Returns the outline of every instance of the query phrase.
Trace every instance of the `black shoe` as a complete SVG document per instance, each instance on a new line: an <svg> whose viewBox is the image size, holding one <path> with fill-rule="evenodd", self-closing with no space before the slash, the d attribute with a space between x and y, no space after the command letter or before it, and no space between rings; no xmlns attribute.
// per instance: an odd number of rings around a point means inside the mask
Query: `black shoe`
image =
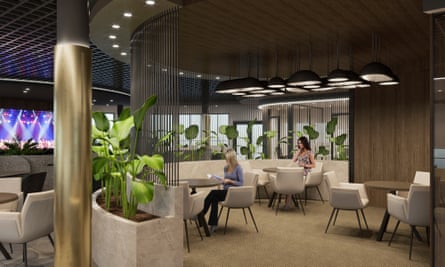
<svg viewBox="0 0 445 267"><path fill-rule="evenodd" d="M210 229L209 229L211 233L212 233L216 232L217 226L218 225L209 225L210 227Z"/></svg>

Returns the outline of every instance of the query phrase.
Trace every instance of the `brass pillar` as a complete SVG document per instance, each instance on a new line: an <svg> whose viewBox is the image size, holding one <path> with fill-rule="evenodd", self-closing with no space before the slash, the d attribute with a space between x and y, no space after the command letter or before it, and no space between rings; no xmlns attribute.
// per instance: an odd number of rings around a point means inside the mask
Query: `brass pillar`
<svg viewBox="0 0 445 267"><path fill-rule="evenodd" d="M88 47L65 43L56 45L55 50L54 102L55 122L55 149L54 153L55 179L55 220L54 224L55 238L55 266L72 267L84 267L91 266L91 186L92 182L91 161L91 102L92 96L91 87L91 52Z"/></svg>

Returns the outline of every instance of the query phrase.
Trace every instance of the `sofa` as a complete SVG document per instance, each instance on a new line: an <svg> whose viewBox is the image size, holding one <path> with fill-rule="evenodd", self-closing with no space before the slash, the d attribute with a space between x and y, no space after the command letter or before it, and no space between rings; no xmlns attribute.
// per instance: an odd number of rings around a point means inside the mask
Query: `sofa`
<svg viewBox="0 0 445 267"><path fill-rule="evenodd" d="M207 178L207 174L212 174L222 176L223 174L223 169L226 164L225 160L207 160L203 161L187 161L179 163L179 180L184 179L192 179ZM253 172L259 175L259 181L265 182L269 181L269 173L262 171L263 168L278 167L276 166L285 167L296 167L296 164L289 159L267 159L263 160L240 160L239 163L245 172ZM316 167L311 171L311 175L323 175L324 172L331 171L335 171L337 175L342 181L347 182L348 180L348 161L340 161L324 160L322 161L316 160ZM319 188L325 200L329 199L329 195L326 184L323 181ZM308 193L308 199L319 199L318 193L314 190L310 190ZM265 186L269 192L273 192L270 184ZM199 188L197 190L210 190L213 188Z"/></svg>

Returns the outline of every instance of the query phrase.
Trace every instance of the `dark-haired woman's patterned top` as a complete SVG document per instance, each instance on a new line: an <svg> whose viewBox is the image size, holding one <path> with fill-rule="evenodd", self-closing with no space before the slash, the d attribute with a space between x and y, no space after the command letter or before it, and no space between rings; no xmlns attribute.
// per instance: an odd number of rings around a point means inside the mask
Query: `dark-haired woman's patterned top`
<svg viewBox="0 0 445 267"><path fill-rule="evenodd" d="M310 156L312 153L312 151L308 150L310 151L306 151L303 153L298 155L297 158L297 162L299 166L302 165L307 165L311 164L310 157ZM311 170L311 168L310 167L304 167L304 174L306 177Z"/></svg>

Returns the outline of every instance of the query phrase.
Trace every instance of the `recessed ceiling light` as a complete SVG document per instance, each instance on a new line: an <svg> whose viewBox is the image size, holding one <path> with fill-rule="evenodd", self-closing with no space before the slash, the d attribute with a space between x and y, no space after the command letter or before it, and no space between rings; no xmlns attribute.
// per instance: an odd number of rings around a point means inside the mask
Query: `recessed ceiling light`
<svg viewBox="0 0 445 267"><path fill-rule="evenodd" d="M110 99L109 102L113 103L114 101L114 99Z"/></svg>
<svg viewBox="0 0 445 267"><path fill-rule="evenodd" d="M122 57L123 56L126 56L128 54L125 52L121 52Z"/></svg>
<svg viewBox="0 0 445 267"><path fill-rule="evenodd" d="M120 25L118 24L113 24L112 27L114 29L119 29L120 27Z"/></svg>
<svg viewBox="0 0 445 267"><path fill-rule="evenodd" d="M440 93L444 91L442 89L438 89L437 92Z"/></svg>
<svg viewBox="0 0 445 267"><path fill-rule="evenodd" d="M132 13L130 12L126 12L122 14L124 15L122 16L127 17L132 17Z"/></svg>
<svg viewBox="0 0 445 267"><path fill-rule="evenodd" d="M30 91L24 90L23 93L26 94Z"/></svg>
<svg viewBox="0 0 445 267"><path fill-rule="evenodd" d="M200 78L203 76L200 74L199 74L195 77Z"/></svg>
<svg viewBox="0 0 445 267"><path fill-rule="evenodd" d="M109 35L109 39L116 39L116 35Z"/></svg>
<svg viewBox="0 0 445 267"><path fill-rule="evenodd" d="M167 68L163 68L161 69L163 72L167 72Z"/></svg>
<svg viewBox="0 0 445 267"><path fill-rule="evenodd" d="M180 73L179 71L179 75L184 75L184 72L181 71Z"/></svg>
<svg viewBox="0 0 445 267"><path fill-rule="evenodd" d="M29 91L31 89L29 88L25 88L25 91Z"/></svg>
<svg viewBox="0 0 445 267"><path fill-rule="evenodd" d="M117 44L113 44L112 47L115 48L119 48L119 45Z"/></svg>
<svg viewBox="0 0 445 267"><path fill-rule="evenodd" d="M217 80L220 80L220 77L218 76L217 75L215 79Z"/></svg>
<svg viewBox="0 0 445 267"><path fill-rule="evenodd" d="M150 5L154 5L155 3L155 1L153 0L146 0L145 3L145 4Z"/></svg>
<svg viewBox="0 0 445 267"><path fill-rule="evenodd" d="M93 102L96 102L96 99L93 99Z"/></svg>
<svg viewBox="0 0 445 267"><path fill-rule="evenodd" d="M153 66L151 64L147 64L147 68L148 66L149 68Z"/></svg>

